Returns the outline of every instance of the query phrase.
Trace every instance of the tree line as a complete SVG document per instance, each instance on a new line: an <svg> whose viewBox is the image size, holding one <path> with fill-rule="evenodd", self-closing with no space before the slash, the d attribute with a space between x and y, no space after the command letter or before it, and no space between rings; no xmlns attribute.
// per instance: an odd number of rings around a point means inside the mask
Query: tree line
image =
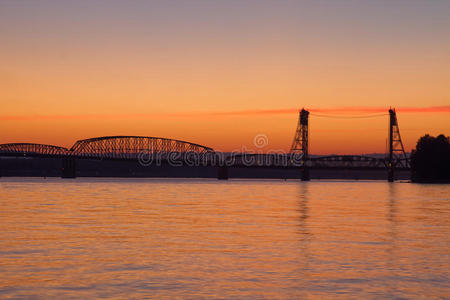
<svg viewBox="0 0 450 300"><path fill-rule="evenodd" d="M450 182L450 146L449 137L447 137L442 134L436 137L427 134L419 139L416 146L416 149L411 152L411 180L414 182Z"/></svg>

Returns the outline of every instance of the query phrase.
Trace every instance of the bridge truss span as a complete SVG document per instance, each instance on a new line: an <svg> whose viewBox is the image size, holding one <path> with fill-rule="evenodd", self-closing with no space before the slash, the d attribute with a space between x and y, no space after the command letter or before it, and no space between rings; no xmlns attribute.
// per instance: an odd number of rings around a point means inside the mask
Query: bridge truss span
<svg viewBox="0 0 450 300"><path fill-rule="evenodd" d="M296 168L305 166L312 169L386 169L388 165L388 161L384 158L375 157L360 155L339 155L317 156L309 157L305 164L301 159L302 157L292 153L287 154L279 153L256 154L248 153L241 153L243 154L231 155L227 161L231 166L238 167L251 167Z"/></svg>
<svg viewBox="0 0 450 300"><path fill-rule="evenodd" d="M311 158L311 166L318 168L380 168L382 169L387 167L386 159L366 156L360 155L331 155L329 156L324 156Z"/></svg>
<svg viewBox="0 0 450 300"><path fill-rule="evenodd" d="M69 149L62 147L53 145L30 143L9 143L5 144L0 144L0 155L11 156L63 156L68 154Z"/></svg>
<svg viewBox="0 0 450 300"><path fill-rule="evenodd" d="M395 180L394 175L394 169L410 169L410 163L405 151L400 135L397 117L395 109L391 108L389 110L389 152L384 159L369 157L352 155L330 156L308 159L308 152L309 126L308 124L309 112L303 108L300 112L299 121L290 153L294 154L298 153L303 156L302 165L302 180L309 180L308 169L311 166L318 168L325 167L330 168L336 166L347 168L352 168L357 164L359 168L365 165L366 168L378 168L383 167L388 169L388 181L392 182ZM318 115L316 116L335 118L369 118L383 116L386 114L379 114L367 116L336 116Z"/></svg>
<svg viewBox="0 0 450 300"><path fill-rule="evenodd" d="M208 155L215 154L213 149L205 146L184 141L157 137L135 136L109 136L105 137L99 137L77 141L70 150L71 156L88 158L111 159L138 159L140 155L144 154L151 155L187 154L188 153L200 155Z"/></svg>

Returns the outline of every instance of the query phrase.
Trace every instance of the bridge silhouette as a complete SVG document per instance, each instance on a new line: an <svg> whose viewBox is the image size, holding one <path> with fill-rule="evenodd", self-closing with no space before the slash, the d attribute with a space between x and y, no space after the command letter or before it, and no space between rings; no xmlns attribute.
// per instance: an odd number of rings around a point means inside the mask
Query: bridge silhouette
<svg viewBox="0 0 450 300"><path fill-rule="evenodd" d="M217 152L212 148L202 145L185 141L158 137L136 136L109 136L78 140L70 149L52 145L28 143L14 143L0 144L0 157L50 158L62 160L61 177L66 178L73 178L77 176L77 161L86 160L115 161L137 161L142 164L156 161L169 163L176 158L182 163L190 167L196 167L205 166L217 168L217 179L228 179L230 169L237 168L254 168L297 170L301 175L301 179L306 181L310 179L309 171L321 169L330 170L382 170L386 171L388 181L394 181L394 170L408 170L410 166L401 139L395 109L389 109L389 153L383 158L358 155L344 155L310 156L308 144L309 134L309 111L302 109L299 113L299 118L290 153L269 153L265 154L237 153L227 153Z"/></svg>

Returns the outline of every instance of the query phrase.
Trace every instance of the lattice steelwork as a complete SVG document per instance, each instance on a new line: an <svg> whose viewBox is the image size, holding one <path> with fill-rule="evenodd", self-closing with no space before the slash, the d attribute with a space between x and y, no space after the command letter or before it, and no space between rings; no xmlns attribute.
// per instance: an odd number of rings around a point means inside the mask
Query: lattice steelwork
<svg viewBox="0 0 450 300"><path fill-rule="evenodd" d="M354 155L334 155L332 156L327 156L311 158L312 166L316 168L377 168L386 168L386 161L383 159L373 157Z"/></svg>
<svg viewBox="0 0 450 300"><path fill-rule="evenodd" d="M406 155L401 138L396 115L395 109L390 108L389 111L389 155L387 159L388 161L388 181L391 182L395 181L394 174L394 168L410 168L408 157L407 159Z"/></svg>
<svg viewBox="0 0 450 300"><path fill-rule="evenodd" d="M386 159L373 157L357 155L331 155L333 156L309 157L309 168L329 168L344 169L349 168L362 169L366 168L371 169L385 169L387 165ZM285 154L239 154L234 157L233 161L233 165L241 167L257 167L261 166L266 167L297 167L290 160L290 156Z"/></svg>
<svg viewBox="0 0 450 300"><path fill-rule="evenodd" d="M232 165L240 167L247 167L245 166L251 167L255 166L272 167L287 167L292 165L290 161L290 155L286 154L278 153L280 154L272 153L265 154L259 153L254 154L248 153L244 153L231 156L229 159Z"/></svg>
<svg viewBox="0 0 450 300"><path fill-rule="evenodd" d="M9 143L7 144L0 144L0 154L5 155L22 155L26 156L43 155L66 155L70 151L66 148L52 145L41 144L27 143Z"/></svg>
<svg viewBox="0 0 450 300"><path fill-rule="evenodd" d="M70 150L72 155L78 157L82 157L112 159L137 159L140 153L152 154L163 153L161 154L176 153L187 153L210 154L214 153L213 149L205 146L178 140L154 137L132 136L111 136L107 137L100 137L77 141Z"/></svg>
<svg viewBox="0 0 450 300"><path fill-rule="evenodd" d="M408 168L409 164L404 148L401 138L396 115L395 109L390 109L389 112L390 118L389 123L389 162L394 169L398 167L403 168Z"/></svg>
<svg viewBox="0 0 450 300"><path fill-rule="evenodd" d="M291 153L291 160L297 164L300 163L302 170L301 177L302 181L306 181L310 180L309 174L309 170L307 165L308 159L308 131L309 133L308 124L308 120L309 112L302 108L299 115L299 121L291 148L290 155Z"/></svg>
<svg viewBox="0 0 450 300"><path fill-rule="evenodd" d="M303 156L303 161L306 161L308 158L308 120L309 112L304 109L302 109L299 114L299 119L298 124L294 138L292 144L290 153L295 154L299 154Z"/></svg>

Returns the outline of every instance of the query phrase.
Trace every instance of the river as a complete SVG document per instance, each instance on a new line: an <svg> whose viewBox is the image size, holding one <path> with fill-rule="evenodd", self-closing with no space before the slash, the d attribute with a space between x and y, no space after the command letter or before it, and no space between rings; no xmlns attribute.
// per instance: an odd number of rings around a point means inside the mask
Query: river
<svg viewBox="0 0 450 300"><path fill-rule="evenodd" d="M113 179L4 178L0 180L0 297L65 298L88 298L105 297L118 299L139 298L298 298L404 298L425 299L450 297L450 185L424 185L399 182L363 181L231 180L226 181L191 179Z"/></svg>

